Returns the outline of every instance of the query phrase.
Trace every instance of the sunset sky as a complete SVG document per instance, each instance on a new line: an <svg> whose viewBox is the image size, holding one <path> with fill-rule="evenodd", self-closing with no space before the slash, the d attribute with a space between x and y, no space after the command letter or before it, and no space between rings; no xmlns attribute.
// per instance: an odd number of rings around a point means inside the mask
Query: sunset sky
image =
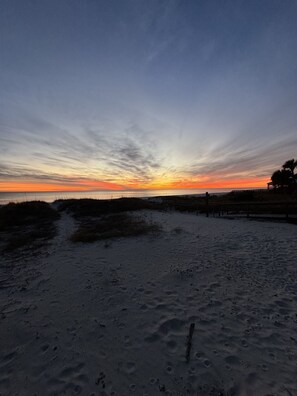
<svg viewBox="0 0 297 396"><path fill-rule="evenodd" d="M96 189L237 188L265 187L273 171L279 168L286 160L297 157L297 0L291 0L77 0L0 0L0 191L92 190Z"/></svg>

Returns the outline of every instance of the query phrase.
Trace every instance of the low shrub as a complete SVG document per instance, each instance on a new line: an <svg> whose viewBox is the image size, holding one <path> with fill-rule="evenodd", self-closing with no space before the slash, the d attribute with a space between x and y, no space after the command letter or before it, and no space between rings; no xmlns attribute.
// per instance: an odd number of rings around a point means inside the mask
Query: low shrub
<svg viewBox="0 0 297 396"><path fill-rule="evenodd" d="M46 241L53 238L56 234L56 227L54 223L61 215L47 203L39 201L31 201L33 202L11 203L0 208L0 226L1 238L4 243L4 252L12 251L24 247L39 247Z"/></svg>
<svg viewBox="0 0 297 396"><path fill-rule="evenodd" d="M129 211L134 211L146 209L156 209L160 207L160 204L146 200L138 198L122 198L118 199L108 200L84 199L79 199L59 200L55 202L57 205L60 211L67 211L77 218L89 216L97 217L106 214L117 213Z"/></svg>
<svg viewBox="0 0 297 396"><path fill-rule="evenodd" d="M0 208L0 231L5 230L12 227L18 226L22 226L33 225L38 223L42 223L46 221L50 221L51 222L58 219L60 215L56 210L51 207L48 203L40 201L29 201L31 202L11 203L7 204Z"/></svg>
<svg viewBox="0 0 297 396"><path fill-rule="evenodd" d="M117 214L113 215L105 216L99 219L89 219L82 221L77 231L69 238L74 242L93 242L99 240L121 237L137 236L160 231L160 227L154 223L148 223L142 219L125 214Z"/></svg>

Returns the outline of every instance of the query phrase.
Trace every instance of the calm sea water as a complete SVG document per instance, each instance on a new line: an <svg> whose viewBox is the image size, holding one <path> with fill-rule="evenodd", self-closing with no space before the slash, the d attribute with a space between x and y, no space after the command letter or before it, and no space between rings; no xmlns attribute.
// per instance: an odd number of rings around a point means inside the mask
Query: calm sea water
<svg viewBox="0 0 297 396"><path fill-rule="evenodd" d="M144 190L110 191L99 191L61 192L19 192L13 193L7 192L0 192L0 204L6 204L10 202L22 202L26 201L39 200L48 202L52 202L59 199L69 199L73 198L78 199L82 198L105 199L114 199L124 197L152 197L159 196L182 195L188 195L193 194L198 195L205 194L206 190L198 189L189 189L185 190ZM231 191L227 189L209 189L208 193L221 193Z"/></svg>

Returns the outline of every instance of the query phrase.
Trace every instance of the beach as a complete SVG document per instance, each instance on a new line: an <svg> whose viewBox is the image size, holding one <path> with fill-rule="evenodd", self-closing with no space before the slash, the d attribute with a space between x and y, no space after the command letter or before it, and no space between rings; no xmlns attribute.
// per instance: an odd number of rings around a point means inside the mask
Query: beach
<svg viewBox="0 0 297 396"><path fill-rule="evenodd" d="M297 395L297 273L296 224L251 221L244 219L233 220L171 211L142 211L130 214L160 225L160 232L126 238L116 238L89 243L74 243L69 239L76 228L76 220L64 211L57 223L58 231L53 240L36 252L13 252L1 256L0 299L1 314L0 395L147 395L197 395L284 396ZM189 332L191 326L194 330L190 341Z"/></svg>

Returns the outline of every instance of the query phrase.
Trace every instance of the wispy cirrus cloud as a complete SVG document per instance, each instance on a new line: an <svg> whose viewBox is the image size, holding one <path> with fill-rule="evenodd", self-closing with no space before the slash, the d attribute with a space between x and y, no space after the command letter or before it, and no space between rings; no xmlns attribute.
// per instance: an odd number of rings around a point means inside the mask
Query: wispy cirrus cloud
<svg viewBox="0 0 297 396"><path fill-rule="evenodd" d="M296 156L295 149L297 146L297 137L293 135L289 138L282 140L281 137L276 141L263 141L258 146L256 142L245 143L241 139L233 140L218 146L210 151L205 153L205 158L199 159L189 164L179 171L186 176L192 178L197 179L208 178L212 180L227 180L246 177L257 178L269 178L274 170L276 166L280 167L287 157L290 158ZM284 159L284 153L288 156Z"/></svg>
<svg viewBox="0 0 297 396"><path fill-rule="evenodd" d="M79 179L91 177L102 181L123 180L129 184L129 179L145 181L153 179L153 172L160 167L160 163L154 151L154 142L138 125L133 124L119 132L109 134L104 131L85 129L81 129L80 137L64 128L42 119L34 117L23 118L20 127L14 125L14 136L11 140L5 135L0 137L1 147L9 152L18 153L18 163L12 162L9 155L6 163L2 158L1 177L8 179L9 177L51 180L58 182L72 183ZM35 163L39 164L39 170L34 167ZM68 175L78 175L74 179Z"/></svg>

